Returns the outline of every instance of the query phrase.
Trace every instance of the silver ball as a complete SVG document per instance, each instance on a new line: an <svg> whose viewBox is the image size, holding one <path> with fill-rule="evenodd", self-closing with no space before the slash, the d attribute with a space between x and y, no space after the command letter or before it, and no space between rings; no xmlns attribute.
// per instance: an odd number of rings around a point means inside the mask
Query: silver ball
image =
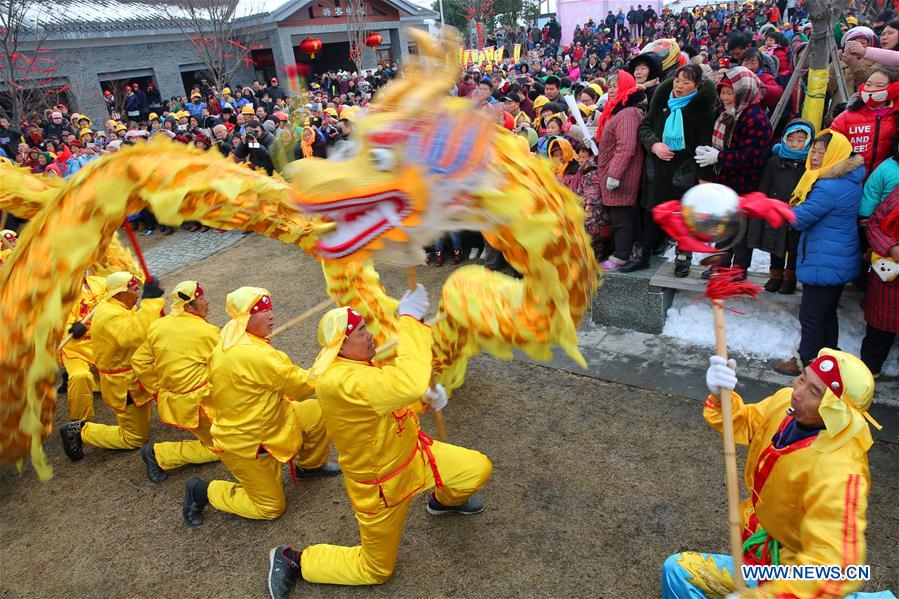
<svg viewBox="0 0 899 599"><path fill-rule="evenodd" d="M734 236L739 229L741 218L740 204L739 196L731 188L718 184L710 183L697 185L693 187L685 193L681 201L681 212L685 223L696 238L704 242L714 242L723 240Z"/></svg>

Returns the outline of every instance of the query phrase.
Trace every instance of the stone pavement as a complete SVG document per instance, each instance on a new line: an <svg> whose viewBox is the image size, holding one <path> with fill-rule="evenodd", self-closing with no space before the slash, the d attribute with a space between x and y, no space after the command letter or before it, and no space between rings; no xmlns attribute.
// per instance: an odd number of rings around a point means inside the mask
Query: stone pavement
<svg viewBox="0 0 899 599"><path fill-rule="evenodd" d="M245 237L247 233L236 230L220 232L213 230L205 232L190 232L181 230L157 244L145 250L144 255L151 273L155 276L163 276L190 264L204 259L236 243Z"/></svg>

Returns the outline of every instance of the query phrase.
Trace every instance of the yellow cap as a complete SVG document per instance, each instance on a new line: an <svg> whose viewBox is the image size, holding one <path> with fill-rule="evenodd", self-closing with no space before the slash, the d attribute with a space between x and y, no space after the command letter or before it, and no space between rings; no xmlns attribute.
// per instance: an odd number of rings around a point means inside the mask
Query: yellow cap
<svg viewBox="0 0 899 599"><path fill-rule="evenodd" d="M539 95L533 102L533 107L535 111L539 111L540 108L546 104L549 103L549 99L543 95Z"/></svg>
<svg viewBox="0 0 899 599"><path fill-rule="evenodd" d="M229 95L232 93L230 88L229 87L225 87L224 89L223 87L222 94L225 95Z"/></svg>
<svg viewBox="0 0 899 599"><path fill-rule="evenodd" d="M843 390L842 395L838 397L830 387L825 391L819 406L818 411L825 424L826 436L819 441L819 447L823 450L831 450L841 446L854 439L858 440L866 450L874 443L866 419L877 428L882 428L867 412L873 400L875 385L873 376L865 364L857 357L845 352L823 347L818 354L818 359L824 356L833 357L838 368ZM824 370L823 362L819 367Z"/></svg>
<svg viewBox="0 0 899 599"><path fill-rule="evenodd" d="M336 109L332 107L326 107L325 112L329 114L335 118L337 118L339 115Z"/></svg>
<svg viewBox="0 0 899 599"><path fill-rule="evenodd" d="M94 133L88 128L82 128L79 132L78 136L80 138L86 135L91 135Z"/></svg>
<svg viewBox="0 0 899 599"><path fill-rule="evenodd" d="M127 127L125 125L121 124L120 124L115 127L115 132L119 133L117 132L127 131Z"/></svg>
<svg viewBox="0 0 899 599"><path fill-rule="evenodd" d="M172 304L170 313L174 315L182 313L186 305L203 295L203 290L197 281L184 281L177 284L171 294Z"/></svg>
<svg viewBox="0 0 899 599"><path fill-rule="evenodd" d="M115 120L114 120L111 119L106 122L106 126L109 127L115 127L117 124Z"/></svg>
<svg viewBox="0 0 899 599"><path fill-rule="evenodd" d="M140 280L131 273L123 271L118 271L110 274L106 277L106 298L110 298L133 287L141 285Z"/></svg>
<svg viewBox="0 0 899 599"><path fill-rule="evenodd" d="M324 314L318 325L317 340L322 348L309 371L310 379L315 380L329 368L336 358L346 337L349 312L349 307L338 307L330 310Z"/></svg>
<svg viewBox="0 0 899 599"><path fill-rule="evenodd" d="M252 105L248 104L247 104L242 107L241 112L241 113L246 115L247 114L251 115L255 114L255 111Z"/></svg>
<svg viewBox="0 0 899 599"><path fill-rule="evenodd" d="M159 118L158 114L154 112L152 113L150 113L148 117L148 120L152 121L153 120L158 120Z"/></svg>
<svg viewBox="0 0 899 599"><path fill-rule="evenodd" d="M221 343L224 350L228 350L235 345L242 344L249 344L250 340L246 332L246 327L250 318L252 309L264 296L269 298L269 304L271 295L269 291L263 288L249 287L242 287L226 295L226 309L231 319L222 329Z"/></svg>
<svg viewBox="0 0 899 599"><path fill-rule="evenodd" d="M856 17L852 16L847 16L849 17L846 17L847 24L849 24L854 26L858 24L858 20Z"/></svg>

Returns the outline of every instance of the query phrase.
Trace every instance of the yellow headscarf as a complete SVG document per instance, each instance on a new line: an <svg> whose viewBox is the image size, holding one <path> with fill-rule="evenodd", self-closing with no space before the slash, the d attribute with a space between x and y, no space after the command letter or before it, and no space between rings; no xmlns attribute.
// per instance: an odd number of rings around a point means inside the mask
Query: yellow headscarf
<svg viewBox="0 0 899 599"><path fill-rule="evenodd" d="M811 169L811 151L806 162L806 171L795 187L790 204L796 207L804 202L808 194L819 177L833 167L849 158L852 152L852 146L848 139L840 133L826 128L818 134L817 139L826 134L831 134L832 138L829 143L825 152L821 168L817 169Z"/></svg>
<svg viewBox="0 0 899 599"><path fill-rule="evenodd" d="M223 349L227 350L236 345L251 343L246 330L253 306L264 296L272 297L270 292L264 288L248 287L242 287L226 295L226 308L231 319L222 329L221 341Z"/></svg>
<svg viewBox="0 0 899 599"><path fill-rule="evenodd" d="M552 153L557 146L562 152L562 162L554 166L554 173L560 181L566 169L571 161L577 158L577 157L569 141L561 137L556 137L550 143L548 149L548 154L552 160Z"/></svg>
<svg viewBox="0 0 899 599"><path fill-rule="evenodd" d="M316 138L316 132L311 126L304 126L301 133L301 147L304 158L309 158L313 156L313 144ZM304 133L308 130L311 134L310 138L306 141Z"/></svg>
<svg viewBox="0 0 899 599"><path fill-rule="evenodd" d="M140 284L140 280L131 273L124 271L118 271L112 273L105 278L106 290L105 299L111 298L117 294L126 291L133 285L132 281L137 281L137 284Z"/></svg>
<svg viewBox="0 0 899 599"><path fill-rule="evenodd" d="M346 307L338 307L330 310L321 318L318 326L317 339L322 348L309 371L310 378L314 381L326 371L336 359L346 337L350 309Z"/></svg>
<svg viewBox="0 0 899 599"><path fill-rule="evenodd" d="M826 431L821 432L821 439L816 445L821 451L832 451L855 439L859 440L865 451L874 443L866 420L879 429L883 428L866 412L872 403L875 387L875 383L871 372L860 359L848 353L823 347L818 353L818 357L827 356L834 358L838 366L843 388L842 398L838 396L828 387L823 396L818 410L825 424Z"/></svg>
<svg viewBox="0 0 899 599"><path fill-rule="evenodd" d="M176 285L171 294L172 303L170 311L170 315L177 315L182 313L186 305L203 294L202 288L197 281L184 281Z"/></svg>

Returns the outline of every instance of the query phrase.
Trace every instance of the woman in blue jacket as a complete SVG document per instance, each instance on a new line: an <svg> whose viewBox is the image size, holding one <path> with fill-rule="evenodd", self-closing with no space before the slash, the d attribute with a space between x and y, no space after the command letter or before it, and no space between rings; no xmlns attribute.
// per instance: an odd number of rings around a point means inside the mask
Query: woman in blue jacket
<svg viewBox="0 0 899 599"><path fill-rule="evenodd" d="M857 222L865 175L864 160L859 156L853 155L850 141L840 133L824 130L814 141L807 160L806 171L795 188L791 203L796 220L792 227L801 232L797 263L797 279L803 285L799 316L801 331L799 353L800 365L795 358L777 365L775 371L797 377L804 366L814 360L822 347L836 348L839 334L837 310L844 285L859 277L861 265L861 248Z"/></svg>

